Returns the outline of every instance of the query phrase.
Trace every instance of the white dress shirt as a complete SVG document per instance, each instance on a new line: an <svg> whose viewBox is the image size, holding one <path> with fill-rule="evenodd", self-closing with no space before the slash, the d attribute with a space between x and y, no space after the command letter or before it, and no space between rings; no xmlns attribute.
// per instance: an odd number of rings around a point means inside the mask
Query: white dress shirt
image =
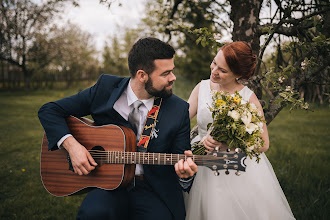
<svg viewBox="0 0 330 220"><path fill-rule="evenodd" d="M129 81L129 83L127 87L119 98L114 104L114 109L126 120L128 120L128 116L129 114L133 109L133 103L138 100L137 96L136 96L131 87L131 81ZM143 106L142 104L139 109L142 113L140 119L139 125L137 129L137 141L140 138L146 118L148 113L151 109L153 106L154 101L154 97L151 98L146 100L139 100L143 102ZM143 171L143 167L141 164L137 164L136 167L135 173L136 175L140 175L144 173Z"/></svg>

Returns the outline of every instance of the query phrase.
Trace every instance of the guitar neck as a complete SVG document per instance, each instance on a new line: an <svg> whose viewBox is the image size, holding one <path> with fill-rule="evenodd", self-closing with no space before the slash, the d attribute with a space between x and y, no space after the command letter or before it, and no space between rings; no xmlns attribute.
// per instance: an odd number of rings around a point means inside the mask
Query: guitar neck
<svg viewBox="0 0 330 220"><path fill-rule="evenodd" d="M225 159L225 157L215 157L211 155L195 155L189 156L182 154L178 154L156 153L134 152L112 151L96 151L90 150L91 153L94 159L99 160L103 163L112 164L140 164L163 165L173 165L182 159L185 160L190 157L198 165L203 165L210 162L221 159Z"/></svg>

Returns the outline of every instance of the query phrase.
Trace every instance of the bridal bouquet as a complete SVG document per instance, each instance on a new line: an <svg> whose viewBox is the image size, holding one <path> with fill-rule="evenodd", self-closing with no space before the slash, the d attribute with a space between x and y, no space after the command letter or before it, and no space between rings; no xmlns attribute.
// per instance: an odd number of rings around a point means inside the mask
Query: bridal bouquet
<svg viewBox="0 0 330 220"><path fill-rule="evenodd" d="M256 156L258 163L260 153L257 149L263 146L264 142L260 136L263 131L263 117L254 104L244 101L237 91L234 95L230 95L222 91L215 91L212 95L212 106L208 106L212 113L213 123L208 124L208 132L212 137L214 139L219 142L226 143L229 149L233 147L239 148L251 158ZM201 150L201 147L195 147L193 149L194 154L203 153L205 149Z"/></svg>

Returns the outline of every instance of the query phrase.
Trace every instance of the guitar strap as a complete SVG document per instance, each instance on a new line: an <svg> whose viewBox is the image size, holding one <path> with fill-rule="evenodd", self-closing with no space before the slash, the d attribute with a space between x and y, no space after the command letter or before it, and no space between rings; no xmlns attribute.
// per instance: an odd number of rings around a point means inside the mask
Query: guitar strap
<svg viewBox="0 0 330 220"><path fill-rule="evenodd" d="M158 97L156 97L154 101L153 107L151 109L148 113L146 118L145 123L143 127L143 130L138 143L137 145L138 149L138 151L142 152L146 152L147 151L147 147L149 143L151 135L156 123L156 119L157 119L160 108L162 102L162 98Z"/></svg>

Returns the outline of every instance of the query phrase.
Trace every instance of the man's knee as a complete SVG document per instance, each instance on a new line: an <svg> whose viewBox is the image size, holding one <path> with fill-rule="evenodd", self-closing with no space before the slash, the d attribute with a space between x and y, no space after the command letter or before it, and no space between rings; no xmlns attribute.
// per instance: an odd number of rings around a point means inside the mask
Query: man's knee
<svg viewBox="0 0 330 220"><path fill-rule="evenodd" d="M128 214L125 209L127 201L126 193L118 191L107 191L99 189L95 189L88 194L82 203L80 207L77 215L77 219L114 219L118 220L123 219L127 219Z"/></svg>
<svg viewBox="0 0 330 220"><path fill-rule="evenodd" d="M82 207L82 205L79 210L77 215L77 219L81 220L96 219L111 219L111 211L108 209L103 208L105 207L101 207L95 206L97 207L90 207L86 206Z"/></svg>

